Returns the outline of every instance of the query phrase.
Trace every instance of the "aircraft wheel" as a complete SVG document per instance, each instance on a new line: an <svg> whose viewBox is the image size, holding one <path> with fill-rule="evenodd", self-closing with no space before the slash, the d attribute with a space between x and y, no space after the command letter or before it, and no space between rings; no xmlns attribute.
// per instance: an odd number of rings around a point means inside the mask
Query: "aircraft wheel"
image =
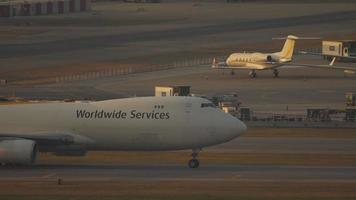
<svg viewBox="0 0 356 200"><path fill-rule="evenodd" d="M199 163L198 159L193 159L189 160L188 164L189 168L198 168L200 163Z"/></svg>
<svg viewBox="0 0 356 200"><path fill-rule="evenodd" d="M274 70L273 73L274 74L274 78L278 78L279 77L279 73L278 70Z"/></svg>
<svg viewBox="0 0 356 200"><path fill-rule="evenodd" d="M255 71L254 70L249 73L249 74L251 78L256 78L257 75Z"/></svg>

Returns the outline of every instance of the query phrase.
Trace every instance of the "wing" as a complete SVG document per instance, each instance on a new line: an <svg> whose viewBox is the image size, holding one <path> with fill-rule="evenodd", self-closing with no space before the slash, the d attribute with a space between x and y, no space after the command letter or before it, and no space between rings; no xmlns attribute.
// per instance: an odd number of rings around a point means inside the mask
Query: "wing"
<svg viewBox="0 0 356 200"><path fill-rule="evenodd" d="M310 52L304 51L299 51L300 54L314 55L319 56L324 56L323 54L319 53ZM342 56L334 55L329 57L345 58L349 59L356 60L356 57L354 56Z"/></svg>
<svg viewBox="0 0 356 200"><path fill-rule="evenodd" d="M222 62L216 63L218 62L213 62L213 64L211 66L212 68L217 69L244 69L245 67L245 65L238 65L230 66L225 63L226 62Z"/></svg>
<svg viewBox="0 0 356 200"><path fill-rule="evenodd" d="M284 66L298 66L305 67L316 68L327 69L342 70L346 73L352 73L352 74L356 73L356 67L346 67L338 66L322 65L314 65L308 64L292 63L286 63L288 64L284 64Z"/></svg>
<svg viewBox="0 0 356 200"><path fill-rule="evenodd" d="M235 69L254 70L265 70L277 68L283 65L284 64L279 63L265 62L250 62L243 64L239 65L235 65L231 66L224 62L220 62L218 63L213 61L212 65L210 66L214 69Z"/></svg>
<svg viewBox="0 0 356 200"><path fill-rule="evenodd" d="M304 51L300 51L297 53L301 54L310 55L323 56L321 53L310 52Z"/></svg>
<svg viewBox="0 0 356 200"><path fill-rule="evenodd" d="M2 140L19 139L19 138L32 140L36 141L37 144L42 145L59 145L80 144L88 144L93 143L93 140L83 136L69 132L63 131L52 131L44 132L40 131L42 132L34 132L18 133L20 132L14 133L8 133L0 132L0 141Z"/></svg>
<svg viewBox="0 0 356 200"><path fill-rule="evenodd" d="M342 70L346 73L352 73L352 74L356 73L356 67L339 66L335 66L333 65L336 59L336 57L334 57L332 61L331 61L329 65L314 65L310 64L294 63L285 63L282 65L287 66L296 66L307 67L316 68L327 69Z"/></svg>

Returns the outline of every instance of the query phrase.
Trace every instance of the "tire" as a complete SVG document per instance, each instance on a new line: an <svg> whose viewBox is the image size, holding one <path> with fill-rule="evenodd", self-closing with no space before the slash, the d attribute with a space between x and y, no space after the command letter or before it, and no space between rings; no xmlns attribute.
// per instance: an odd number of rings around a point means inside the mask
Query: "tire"
<svg viewBox="0 0 356 200"><path fill-rule="evenodd" d="M193 159L189 160L188 164L189 168L198 168L200 163L199 162L197 159Z"/></svg>

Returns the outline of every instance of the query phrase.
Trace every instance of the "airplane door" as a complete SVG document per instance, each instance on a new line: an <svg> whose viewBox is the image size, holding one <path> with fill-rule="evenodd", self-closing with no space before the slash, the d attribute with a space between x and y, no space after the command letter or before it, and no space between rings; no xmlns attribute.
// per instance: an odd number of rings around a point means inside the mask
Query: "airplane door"
<svg viewBox="0 0 356 200"><path fill-rule="evenodd" d="M192 103L185 103L185 112L186 114L190 114L192 111Z"/></svg>
<svg viewBox="0 0 356 200"><path fill-rule="evenodd" d="M216 128L219 124L219 120L221 120L221 119L216 117L216 115L212 114L207 118L207 120L206 124L207 123L209 124L208 129L207 131L210 137L214 139L219 137L217 128Z"/></svg>
<svg viewBox="0 0 356 200"><path fill-rule="evenodd" d="M191 121L192 105L192 103L188 103L190 102L186 103L185 102L184 110L186 117L186 121L189 122Z"/></svg>

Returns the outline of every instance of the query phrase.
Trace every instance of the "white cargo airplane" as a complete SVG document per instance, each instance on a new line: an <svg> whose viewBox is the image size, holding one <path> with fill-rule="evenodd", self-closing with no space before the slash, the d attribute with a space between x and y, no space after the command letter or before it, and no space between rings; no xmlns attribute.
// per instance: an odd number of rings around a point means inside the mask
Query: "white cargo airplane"
<svg viewBox="0 0 356 200"><path fill-rule="evenodd" d="M270 53L261 53L257 52L253 53L233 53L227 58L225 62L217 62L215 58L213 60L212 68L217 69L228 69L232 70L237 69L243 69L250 70L250 77L254 79L257 75L256 70L273 70L274 77L278 77L279 73L277 68L284 66L294 66L311 67L327 69L331 69L344 70L345 73L355 73L356 67L345 67L333 66L335 59L333 59L329 65L315 65L309 64L291 63L295 45L295 40L300 39L316 39L314 38L301 38L291 35L289 35L286 39L284 46L280 52Z"/></svg>
<svg viewBox="0 0 356 200"><path fill-rule="evenodd" d="M57 155L85 155L87 150L128 150L139 151L174 150L193 149L192 158L188 164L190 168L196 168L200 165L197 157L200 150L205 147L230 141L244 132L246 128L243 122L217 108L208 100L196 97L140 97L134 98L119 99L93 102L57 102L4 105L0 105L0 163L7 164L34 164L38 152L53 152Z"/></svg>

